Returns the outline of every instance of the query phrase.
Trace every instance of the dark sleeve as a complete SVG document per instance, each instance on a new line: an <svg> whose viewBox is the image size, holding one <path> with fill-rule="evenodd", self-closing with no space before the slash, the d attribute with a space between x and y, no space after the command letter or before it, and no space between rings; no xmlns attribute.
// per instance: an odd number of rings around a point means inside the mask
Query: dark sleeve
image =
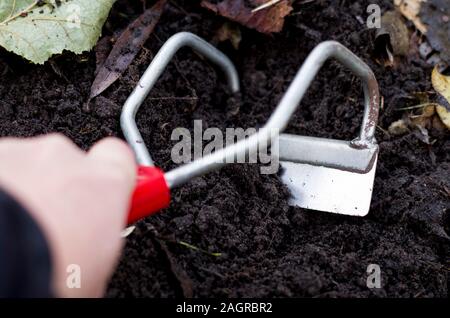
<svg viewBox="0 0 450 318"><path fill-rule="evenodd" d="M0 298L51 297L50 289L51 267L50 254L48 246L43 234L38 226L25 209L20 206L16 201L0 189Z"/></svg>

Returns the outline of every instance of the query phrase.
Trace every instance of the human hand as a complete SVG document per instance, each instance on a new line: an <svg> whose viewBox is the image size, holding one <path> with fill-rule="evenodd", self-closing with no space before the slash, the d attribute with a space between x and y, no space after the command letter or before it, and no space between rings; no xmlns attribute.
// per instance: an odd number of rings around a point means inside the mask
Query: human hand
<svg viewBox="0 0 450 318"><path fill-rule="evenodd" d="M7 138L0 139L0 186L18 200L30 213L42 228L50 247L53 264L53 277L52 286L56 296L65 297L98 297L103 295L108 281L118 260L123 243L119 233L125 228L130 199L136 178L136 165L133 154L124 142L114 138L106 138L95 145L86 153L79 149L67 138L57 134L27 139ZM67 269L70 264L79 265L81 276L81 288L68 288L66 281L68 276Z"/></svg>

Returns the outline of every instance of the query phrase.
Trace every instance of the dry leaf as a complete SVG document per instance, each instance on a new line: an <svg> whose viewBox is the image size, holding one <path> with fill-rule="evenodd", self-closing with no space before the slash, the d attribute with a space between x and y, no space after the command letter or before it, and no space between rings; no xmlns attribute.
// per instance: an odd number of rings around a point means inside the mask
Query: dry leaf
<svg viewBox="0 0 450 318"><path fill-rule="evenodd" d="M419 114L412 114L408 117L411 122L413 127L414 126L419 126L423 128L431 128L432 126L433 118L435 114L435 108L436 104L432 103L428 103L423 107L420 110Z"/></svg>
<svg viewBox="0 0 450 318"><path fill-rule="evenodd" d="M408 19L412 21L418 30L425 34L427 30L427 28L423 23L420 18L419 14L421 9L422 3L426 2L426 0L395 0L394 3L399 9L402 14Z"/></svg>
<svg viewBox="0 0 450 318"><path fill-rule="evenodd" d="M432 72L431 78L433 87L438 94L438 103L430 103L428 97L422 94L417 95L424 103L420 114L410 116L411 122L416 125L422 127L432 127L440 130L442 128L436 119L437 116L446 128L450 129L450 76L446 76L440 73L436 65Z"/></svg>
<svg viewBox="0 0 450 318"><path fill-rule="evenodd" d="M375 42L375 59L381 64L387 66L394 66L395 62L395 56L408 56L410 45L409 46L410 37L408 29L401 15L395 11L388 11L381 17L381 27L377 32Z"/></svg>
<svg viewBox="0 0 450 318"><path fill-rule="evenodd" d="M450 64L450 11L450 0L394 0L395 4L403 15L407 18L412 21L418 30L428 37L427 39L433 49L439 52L440 58L448 64ZM440 60L437 57L436 60Z"/></svg>
<svg viewBox="0 0 450 318"><path fill-rule="evenodd" d="M96 67L95 74L96 76L105 62L111 51L112 45L112 41L111 43L112 38L109 36L105 36L98 41L94 49L96 56Z"/></svg>
<svg viewBox="0 0 450 318"><path fill-rule="evenodd" d="M443 124L449 129L450 129L450 112L444 107L440 105L439 104L436 108L436 112L437 112Z"/></svg>
<svg viewBox="0 0 450 318"><path fill-rule="evenodd" d="M128 67L152 32L158 21L164 9L167 0L159 0L154 6L147 10L133 22L129 25L125 31L120 35L108 57L99 70L93 84L92 83L88 105L90 100L100 94L116 81Z"/></svg>
<svg viewBox="0 0 450 318"><path fill-rule="evenodd" d="M242 39L241 33L239 27L236 25L226 22L221 27L217 32L216 34L216 38L219 42L223 42L229 40L235 49L238 49L240 43Z"/></svg>
<svg viewBox="0 0 450 318"><path fill-rule="evenodd" d="M416 126L418 129L414 131L414 133L419 140L428 145L432 145L431 144L429 133L427 129L421 126L418 125Z"/></svg>
<svg viewBox="0 0 450 318"><path fill-rule="evenodd" d="M399 110L409 110L410 112L402 119L392 123L387 130L393 135L400 135L407 132L409 127L414 133L419 139L428 144L431 144L428 131L433 129L441 132L450 129L450 113L448 109L440 104L432 101L430 101L429 93L425 92L418 92L414 94L415 99L419 101L418 105L402 108ZM439 73L437 65L432 72L432 85L446 105L450 102L450 76L445 76Z"/></svg>
<svg viewBox="0 0 450 318"><path fill-rule="evenodd" d="M423 92L419 92L412 95L420 102L420 104L403 108L400 108L400 110L410 110L410 112L402 119L409 128L413 130L419 127L426 129L435 129L439 131L445 130L446 128L439 117L437 110L440 105L436 103L430 101L429 93ZM395 122L391 124L393 131L391 133L395 135L398 130L395 130L400 123Z"/></svg>
<svg viewBox="0 0 450 318"><path fill-rule="evenodd" d="M440 73L437 66L433 69L432 74L432 83L433 87L440 96L445 99L444 103L448 105L443 105L445 106L450 105L450 76L446 76Z"/></svg>
<svg viewBox="0 0 450 318"><path fill-rule="evenodd" d="M201 1L202 6L213 11L218 14L237 22L245 26L256 30L262 33L266 33L281 32L284 22L284 18L292 11L291 0L283 0L271 6L256 12L252 12L253 9L265 4L269 0L223 0L215 4L205 0ZM248 2L252 6L247 6Z"/></svg>
<svg viewBox="0 0 450 318"><path fill-rule="evenodd" d="M388 131L390 134L395 135L402 135L408 132L409 132L408 126L405 120L401 119L394 122L389 126Z"/></svg>
<svg viewBox="0 0 450 318"><path fill-rule="evenodd" d="M441 98L439 100L442 105L436 105L436 111L443 124L450 130L450 115L449 111L450 107L450 76L446 76L442 74L438 71L437 65L433 70L432 75L432 84L434 88Z"/></svg>

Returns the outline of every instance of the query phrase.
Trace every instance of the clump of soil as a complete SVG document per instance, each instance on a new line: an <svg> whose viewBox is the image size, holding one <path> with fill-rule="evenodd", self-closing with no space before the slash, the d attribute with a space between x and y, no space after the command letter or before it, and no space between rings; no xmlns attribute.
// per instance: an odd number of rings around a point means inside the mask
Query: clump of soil
<svg viewBox="0 0 450 318"><path fill-rule="evenodd" d="M128 238L122 259L109 287L108 297L166 297L183 296L206 297L289 297L298 296L331 297L447 297L449 238L450 141L447 133L430 131L433 145L425 145L413 131L402 136L390 136L381 129L377 132L380 154L370 215L363 218L341 216L292 208L287 205L288 193L276 175L260 175L259 165L230 165L219 171L197 179L174 191L171 206L160 214L138 223L136 231ZM394 68L384 68L372 60L374 32L360 22L370 1L354 3L344 1L315 1L295 6L281 33L267 36L242 28L242 42L238 51L226 42L217 45L235 62L241 77L242 91L239 96L231 96L221 73L188 49L180 50L138 113L138 126L156 162L166 170L175 166L170 159L170 151L175 142L170 140L172 130L177 127L192 128L194 119L203 119L203 127L257 127L264 124L309 52L321 41L333 39L345 44L372 67L379 81L384 99L379 125L384 130L403 115L397 108L409 106L411 93L431 90L430 76L432 68L417 57L411 57ZM102 95L92 102L90 113L83 112L82 107L94 77L95 63L94 53L79 57L68 54L55 58L44 66L30 66L18 58L2 51L0 56L0 120L0 136L30 136L55 131L64 133L85 149L101 138L109 135L120 136L119 118L121 106L163 42L176 32L189 30L211 42L225 20L200 7L197 1L172 1L152 36L124 76ZM334 62L328 62L312 85L288 128L288 132L317 136L350 139L356 136L360 127L362 103L361 86L351 74ZM104 31L113 34L141 12L140 1L119 0ZM382 289L368 289L366 267L372 263L381 265ZM390 9L392 0L377 1L384 10ZM189 248L178 242L185 242L200 249Z"/></svg>

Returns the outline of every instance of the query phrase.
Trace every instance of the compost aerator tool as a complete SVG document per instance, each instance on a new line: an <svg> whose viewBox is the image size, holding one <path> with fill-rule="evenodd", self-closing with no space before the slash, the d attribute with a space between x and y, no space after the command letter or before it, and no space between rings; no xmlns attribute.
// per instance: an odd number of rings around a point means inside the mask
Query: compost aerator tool
<svg viewBox="0 0 450 318"><path fill-rule="evenodd" d="M378 150L374 135L378 115L379 99L378 85L373 73L365 63L338 42L330 41L322 43L315 48L298 72L290 86L266 124L256 133L247 138L195 161L178 167L166 173L155 167L135 122L136 112L175 53L183 46L189 46L222 68L226 75L232 91L239 92L239 80L235 67L227 57L208 43L191 33L181 32L171 37L163 46L155 57L124 105L121 116L121 127L126 139L134 151L139 164L138 181L132 200L128 223L133 223L140 219L155 213L169 204L170 198L170 189L181 185L193 178L219 168L224 165L228 158L256 152L259 145L269 145L274 142L278 142L280 162L283 169L282 180L289 188L293 196L289 204L310 209L353 215L366 215L369 208ZM351 142L285 134L279 135L285 128L312 81L325 61L333 57L348 68L364 82L365 108L362 127L359 137Z"/></svg>
<svg viewBox="0 0 450 318"><path fill-rule="evenodd" d="M364 91L364 112L361 129L358 137L351 141L346 141L286 134L282 134L278 140L280 162L282 169L281 178L290 190L292 197L289 202L291 205L309 209L348 215L363 216L368 213L370 206L378 153L378 146L374 137L378 116L380 100L379 90L377 81L369 66L340 43L332 41L328 41L320 44L312 51L296 75L278 107L286 109L286 116L291 116L311 83L327 59L333 58L348 68L362 80Z"/></svg>

